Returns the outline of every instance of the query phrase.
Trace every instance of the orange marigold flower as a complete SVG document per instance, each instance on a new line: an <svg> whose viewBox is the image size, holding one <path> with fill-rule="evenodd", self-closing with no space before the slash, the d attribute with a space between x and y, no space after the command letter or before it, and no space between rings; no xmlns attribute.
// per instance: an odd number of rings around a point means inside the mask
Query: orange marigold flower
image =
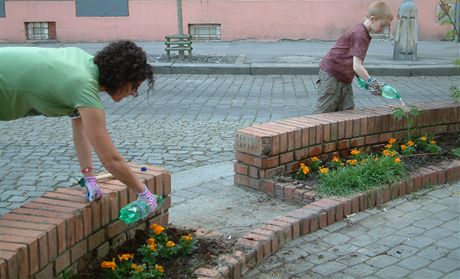
<svg viewBox="0 0 460 279"><path fill-rule="evenodd" d="M407 146L403 144L402 146L401 144L401 150L403 150L403 151L407 149Z"/></svg>
<svg viewBox="0 0 460 279"><path fill-rule="evenodd" d="M355 149L354 148L351 152L351 155L357 155L361 153L359 150Z"/></svg>
<svg viewBox="0 0 460 279"><path fill-rule="evenodd" d="M304 166L300 168L302 169L301 170L305 175L309 173L310 173L310 169L308 167Z"/></svg>
<svg viewBox="0 0 460 279"><path fill-rule="evenodd" d="M420 140L425 141L427 140L426 136L422 136L421 138L420 136Z"/></svg>
<svg viewBox="0 0 460 279"><path fill-rule="evenodd" d="M390 151L388 150L384 150L383 153L383 155L388 156L390 155Z"/></svg>
<svg viewBox="0 0 460 279"><path fill-rule="evenodd" d="M433 140L429 142L431 143L429 144L435 145L437 143L435 142L437 141Z"/></svg>
<svg viewBox="0 0 460 279"><path fill-rule="evenodd" d="M397 140L394 138L390 138L388 141L389 144L394 144Z"/></svg>
<svg viewBox="0 0 460 279"><path fill-rule="evenodd" d="M339 162L339 157L335 156L334 156L332 160L334 162Z"/></svg>
<svg viewBox="0 0 460 279"><path fill-rule="evenodd" d="M163 226L156 224L152 224L150 228L151 228L156 235L158 235L162 233L165 229Z"/></svg>
<svg viewBox="0 0 460 279"><path fill-rule="evenodd" d="M392 148L392 144L388 144L386 145L385 146L386 149L391 149Z"/></svg>
<svg viewBox="0 0 460 279"><path fill-rule="evenodd" d="M150 245L157 243L156 242L154 238L148 238L147 240L147 244Z"/></svg>
<svg viewBox="0 0 460 279"><path fill-rule="evenodd" d="M115 262L115 259L112 260L114 261L105 261L101 262L101 268L106 269L110 269L114 270L118 267L117 266Z"/></svg>
<svg viewBox="0 0 460 279"><path fill-rule="evenodd" d="M157 249L157 245L158 244L154 243L147 246L153 251L156 251Z"/></svg>
<svg viewBox="0 0 460 279"><path fill-rule="evenodd" d="M327 174L329 172L328 168L319 168L320 172L323 174Z"/></svg>
<svg viewBox="0 0 460 279"><path fill-rule="evenodd" d="M160 265L156 264L155 266L155 270L160 271L158 272L164 273L164 268Z"/></svg>
<svg viewBox="0 0 460 279"><path fill-rule="evenodd" d="M316 162L320 160L319 159L318 157L312 157L311 160L312 162Z"/></svg>
<svg viewBox="0 0 460 279"><path fill-rule="evenodd" d="M141 272L144 271L144 267L141 265L137 265L139 264L132 263L131 266L132 269L137 272Z"/></svg>
<svg viewBox="0 0 460 279"><path fill-rule="evenodd" d="M174 247L176 244L172 241L167 241L166 246L169 247Z"/></svg>
<svg viewBox="0 0 460 279"><path fill-rule="evenodd" d="M122 261L126 261L132 259L134 256L134 254L121 254L123 255L118 255L119 260Z"/></svg>
<svg viewBox="0 0 460 279"><path fill-rule="evenodd" d="M185 241L192 241L193 239L193 237L189 234L187 235L185 235L180 238L183 239Z"/></svg>
<svg viewBox="0 0 460 279"><path fill-rule="evenodd" d="M414 142L410 140L407 142L408 147L409 146L410 147L414 145Z"/></svg>
<svg viewBox="0 0 460 279"><path fill-rule="evenodd" d="M341 165L343 168L344 164L345 163L340 163L340 167Z"/></svg>
<svg viewBox="0 0 460 279"><path fill-rule="evenodd" d="M399 158L395 158L395 160L393 160L397 163L400 163L401 161L401 159Z"/></svg>
<svg viewBox="0 0 460 279"><path fill-rule="evenodd" d="M357 164L357 160L355 159L351 159L353 160L348 160L347 163L351 165L356 165Z"/></svg>

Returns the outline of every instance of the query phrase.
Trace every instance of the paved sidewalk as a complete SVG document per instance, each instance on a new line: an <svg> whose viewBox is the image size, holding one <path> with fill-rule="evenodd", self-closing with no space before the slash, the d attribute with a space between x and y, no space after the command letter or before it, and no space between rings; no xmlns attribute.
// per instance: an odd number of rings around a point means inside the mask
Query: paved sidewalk
<svg viewBox="0 0 460 279"><path fill-rule="evenodd" d="M452 185L444 185L433 190L423 190L387 203L378 208L361 212L328 227L290 242L274 255L271 256L244 277L248 279L269 279L336 278L344 279L351 278L411 278L415 279L460 278L460 182Z"/></svg>
<svg viewBox="0 0 460 279"><path fill-rule="evenodd" d="M294 206L269 198L263 194L233 185L232 174L233 147L235 130L252 124L311 114L317 95L314 82L316 75L301 75L165 75L157 74L154 92L147 95L143 86L140 90L140 97L114 104L107 96L102 97L106 110L108 128L117 147L126 159L141 164L156 164L164 166L172 172L173 207L170 212L170 219L174 225L198 225L222 231L228 236L236 237L266 220L291 210ZM67 118L32 117L25 119L0 123L0 215L58 186L68 186L80 175L72 140L70 122ZM449 86L460 86L459 76L447 76L444 65L452 65L455 58L459 57L459 43L419 43L420 60L405 62L400 65L391 59L391 42L375 41L365 62L374 62L394 75L376 76L396 87L409 105L417 101L450 100ZM294 64L298 62L314 65L333 42L299 42L239 42L195 43L195 54L212 55L238 55L242 57L241 64ZM439 246L450 251L441 257L430 260L427 269L447 275L458 267L458 248L453 250ZM400 104L396 101L373 96L354 87L356 107L369 107L387 104ZM460 212L457 202L442 210L456 215L439 226L451 233L448 237L459 237L459 232L450 228L459 220ZM417 72L430 73L430 76L403 77L394 67L408 68L428 69ZM162 55L163 43L140 42L151 55ZM348 237L359 239L367 225L363 222L350 227L358 230L348 232ZM372 215L378 219L376 226L382 225L385 212L358 213L354 218ZM329 264L340 273L345 260L339 261L339 251L328 252L337 256ZM106 44L67 44L76 45L94 52ZM429 233L425 228L416 244L402 244L419 249L415 245L420 245ZM312 258L312 272L322 275L322 266ZM342 232L324 230L317 235L322 238L326 232L330 234ZM416 207L406 214L417 215L421 207ZM439 239L423 249L435 249ZM365 254L357 258L370 257L362 263L367 265L372 255ZM398 270L404 270L410 267L397 263ZM393 229L392 234L399 235L398 240L405 236ZM362 241L370 241L371 235L363 235ZM317 247L305 242L307 250ZM279 261L280 266L289 266L287 261ZM96 169L103 170L96 157ZM351 244L361 249L368 245ZM423 258L418 250L412 254ZM389 253L394 247L387 243ZM451 191L458 193L458 185ZM323 251L332 249L322 245ZM446 261L435 262L445 256ZM384 274L371 268L375 274ZM444 264L445 271L438 270ZM337 248L342 248L341 243L337 243ZM431 76L435 72L440 76Z"/></svg>
<svg viewBox="0 0 460 279"><path fill-rule="evenodd" d="M156 72L160 74L172 73L177 74L296 74L304 75L309 74L317 74L319 61L333 45L334 41L298 41L261 42L257 41L229 41L193 42L193 55L234 56L238 61L234 64L205 64L161 63L155 64ZM418 42L417 61L397 61L392 59L394 47L391 40L374 39L371 43L365 61L366 68L374 75L435 76L460 75L460 69L453 64L455 60L460 57L460 42L434 42L424 41ZM108 43L35 43L28 46L56 47L63 46L77 46L94 54ZM151 57L164 55L164 42L137 42ZM11 44L0 44L0 46L7 46Z"/></svg>

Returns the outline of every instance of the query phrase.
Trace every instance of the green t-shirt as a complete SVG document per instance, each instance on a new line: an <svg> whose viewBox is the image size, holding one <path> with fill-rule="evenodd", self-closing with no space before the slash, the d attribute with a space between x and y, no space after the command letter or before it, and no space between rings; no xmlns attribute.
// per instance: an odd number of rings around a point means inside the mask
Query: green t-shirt
<svg viewBox="0 0 460 279"><path fill-rule="evenodd" d="M99 72L97 67L93 62L93 56L81 49L72 47L64 48L14 47L2 47L0 51L0 120L11 120L30 115L63 116L73 114L78 107L90 107L104 109L99 94Z"/></svg>

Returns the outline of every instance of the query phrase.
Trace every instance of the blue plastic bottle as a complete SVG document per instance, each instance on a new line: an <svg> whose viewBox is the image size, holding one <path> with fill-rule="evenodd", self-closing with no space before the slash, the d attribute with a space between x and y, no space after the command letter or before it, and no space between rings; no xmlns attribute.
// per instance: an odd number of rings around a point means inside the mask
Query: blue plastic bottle
<svg viewBox="0 0 460 279"><path fill-rule="evenodd" d="M127 224L133 223L138 221L146 217L150 214L150 210L149 205L140 199L130 203L124 207L120 210L120 215L119 219L123 221ZM157 200L157 208L155 211L162 207L163 202L163 198L159 196L155 195Z"/></svg>

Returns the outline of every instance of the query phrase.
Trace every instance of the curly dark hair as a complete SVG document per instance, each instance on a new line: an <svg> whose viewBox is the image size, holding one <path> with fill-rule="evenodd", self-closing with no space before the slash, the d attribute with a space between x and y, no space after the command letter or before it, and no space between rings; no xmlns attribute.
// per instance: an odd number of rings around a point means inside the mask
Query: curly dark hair
<svg viewBox="0 0 460 279"><path fill-rule="evenodd" d="M154 84L153 67L147 61L147 56L144 50L131 41L127 40L119 40L111 43L95 54L94 63L98 66L99 72L99 82L101 86L105 87L107 93L111 95L117 91L126 84L130 83L135 85L139 85L146 80L148 81L148 92L152 89Z"/></svg>

